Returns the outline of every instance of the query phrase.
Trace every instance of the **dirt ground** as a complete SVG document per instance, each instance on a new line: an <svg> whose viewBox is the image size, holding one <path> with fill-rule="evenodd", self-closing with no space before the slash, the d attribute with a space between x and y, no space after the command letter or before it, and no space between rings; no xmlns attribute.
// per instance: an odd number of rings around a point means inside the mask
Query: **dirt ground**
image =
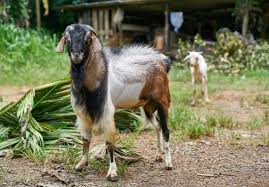
<svg viewBox="0 0 269 187"><path fill-rule="evenodd" d="M107 182L105 178L105 173L101 173L88 167L83 174L66 171L61 164L51 164L45 167L24 158L11 159L0 157L0 186L102 186L205 186L269 186L269 147L264 144L263 139L263 135L269 132L268 125L252 130L246 128L226 129L218 130L213 138L204 137L196 140L183 141L175 143L172 136L171 149L174 169L170 171L166 171L163 162L155 162L154 159L156 151L156 140L154 131L146 132L142 132L136 141L136 146L135 150L143 155L144 160L130 165L127 172L124 176L120 176L120 180L116 183ZM267 109L266 105L255 100L256 93L231 90L215 93L211 98L211 103L206 106L199 105L193 108L196 113L202 117L208 114L214 115L214 111L220 111L241 123L246 123L257 117L262 117ZM4 93L0 87L0 96ZM17 97L16 93L9 101ZM99 142L95 140L94 144ZM239 134L240 138L236 138ZM123 139L125 135L121 135Z"/></svg>

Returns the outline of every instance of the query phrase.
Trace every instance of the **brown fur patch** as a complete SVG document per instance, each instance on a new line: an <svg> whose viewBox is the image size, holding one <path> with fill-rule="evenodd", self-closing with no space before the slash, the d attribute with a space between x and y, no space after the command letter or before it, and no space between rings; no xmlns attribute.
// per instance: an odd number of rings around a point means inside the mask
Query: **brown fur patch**
<svg viewBox="0 0 269 187"><path fill-rule="evenodd" d="M198 82L196 81L201 81L201 77L202 79L201 74L199 70L199 65L195 65L197 66L192 66L194 67L195 81Z"/></svg>
<svg viewBox="0 0 269 187"><path fill-rule="evenodd" d="M169 82L166 71L164 66L161 67L163 68L156 69L153 71L148 73L144 88L143 88L139 98L141 99L139 100L146 100L150 102L146 105L147 108L153 112L154 112L155 108L156 108L155 104L158 103L162 105L166 108L169 108L170 102L169 86Z"/></svg>
<svg viewBox="0 0 269 187"><path fill-rule="evenodd" d="M84 85L91 90L94 90L97 86L98 88L98 82L102 80L105 74L105 65L103 59L103 58L101 55L101 53L96 53L90 52L90 56L87 60L86 64L85 65L85 72L87 72L85 76Z"/></svg>

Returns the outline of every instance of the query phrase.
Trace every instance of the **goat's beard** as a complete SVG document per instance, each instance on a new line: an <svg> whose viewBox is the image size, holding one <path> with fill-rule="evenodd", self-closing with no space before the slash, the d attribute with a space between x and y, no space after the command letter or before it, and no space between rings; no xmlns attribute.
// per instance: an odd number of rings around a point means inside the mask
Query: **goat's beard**
<svg viewBox="0 0 269 187"><path fill-rule="evenodd" d="M71 61L71 62L75 64L79 64L82 63L82 62L84 58L84 54L82 52L78 57L74 57L74 56L71 52L69 56Z"/></svg>

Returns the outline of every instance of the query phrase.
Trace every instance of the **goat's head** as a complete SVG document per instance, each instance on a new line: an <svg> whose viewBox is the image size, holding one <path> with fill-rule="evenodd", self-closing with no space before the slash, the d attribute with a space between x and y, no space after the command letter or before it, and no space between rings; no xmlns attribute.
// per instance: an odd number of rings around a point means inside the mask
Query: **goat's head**
<svg viewBox="0 0 269 187"><path fill-rule="evenodd" d="M188 54L184 59L184 61L189 60L191 66L195 66L198 65L199 56L203 53L201 52L189 52L189 56Z"/></svg>
<svg viewBox="0 0 269 187"><path fill-rule="evenodd" d="M97 38L97 35L92 27L88 25L80 24L73 24L66 27L64 34L60 40L56 48L56 52L61 53L64 51L64 47L66 43L68 51L68 52L71 62L75 64L79 64L83 62L90 55L93 53L101 51L102 49L101 45Z"/></svg>

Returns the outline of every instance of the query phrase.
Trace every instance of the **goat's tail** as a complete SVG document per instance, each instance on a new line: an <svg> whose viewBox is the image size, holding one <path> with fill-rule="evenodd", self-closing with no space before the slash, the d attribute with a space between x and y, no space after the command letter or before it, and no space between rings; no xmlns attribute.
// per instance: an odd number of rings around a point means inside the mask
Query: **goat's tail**
<svg viewBox="0 0 269 187"><path fill-rule="evenodd" d="M166 72L169 73L171 67L172 61L169 59L171 58L165 57L164 62L165 62Z"/></svg>

